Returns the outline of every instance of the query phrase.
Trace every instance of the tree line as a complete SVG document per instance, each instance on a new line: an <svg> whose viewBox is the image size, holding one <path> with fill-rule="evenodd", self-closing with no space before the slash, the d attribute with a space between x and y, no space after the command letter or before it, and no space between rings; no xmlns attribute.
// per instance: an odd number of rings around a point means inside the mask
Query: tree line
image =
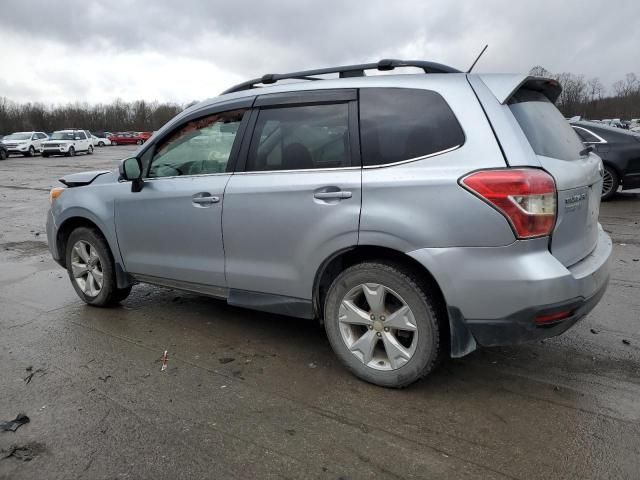
<svg viewBox="0 0 640 480"><path fill-rule="evenodd" d="M73 103L53 106L40 103L20 103L12 101L4 97L0 97L0 134L6 134L18 131L39 131L50 132L67 128L79 128L97 132L102 131L118 132L123 131L153 131L158 129L186 107L175 103L148 102L143 100L131 102L125 102L119 99L109 104Z"/></svg>
<svg viewBox="0 0 640 480"><path fill-rule="evenodd" d="M557 74L552 73L540 66L535 66L529 71L531 75L547 77L556 79L562 86L562 92L556 103L561 112L567 117L579 115L589 119L619 118L628 120L632 118L640 118L640 81L635 73L629 73L622 79L615 82L608 91L597 77L587 78L583 75L564 72Z"/></svg>

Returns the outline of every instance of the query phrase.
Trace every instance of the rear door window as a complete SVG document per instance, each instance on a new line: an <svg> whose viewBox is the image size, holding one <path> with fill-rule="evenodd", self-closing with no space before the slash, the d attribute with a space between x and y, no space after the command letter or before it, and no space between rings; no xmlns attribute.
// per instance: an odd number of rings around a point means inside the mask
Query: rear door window
<svg viewBox="0 0 640 480"><path fill-rule="evenodd" d="M447 151L462 145L465 139L463 131L452 110L442 96L436 92L422 89L387 88L362 88L360 92L360 120L362 160L364 166L370 166L387 164L414 159Z"/></svg>
<svg viewBox="0 0 640 480"><path fill-rule="evenodd" d="M580 154L584 147L580 139L574 130L551 101L542 92L526 89L520 89L511 99L508 103L510 109L528 140L534 152L538 155L565 160L572 160L580 158Z"/></svg>
<svg viewBox="0 0 640 480"><path fill-rule="evenodd" d="M261 109L258 116L250 146L246 169L248 171L301 170L348 167L351 162L348 115L348 102L338 104L314 105Z"/></svg>

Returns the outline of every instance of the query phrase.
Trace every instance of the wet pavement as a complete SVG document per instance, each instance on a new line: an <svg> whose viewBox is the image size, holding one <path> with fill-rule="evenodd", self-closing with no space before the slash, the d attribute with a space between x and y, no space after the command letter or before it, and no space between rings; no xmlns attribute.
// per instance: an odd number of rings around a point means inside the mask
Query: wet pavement
<svg viewBox="0 0 640 480"><path fill-rule="evenodd" d="M446 361L431 377L403 391L387 390L358 381L342 368L332 353L321 326L316 323L230 307L223 301L140 284L120 307L113 309L90 308L77 299L64 270L54 263L47 252L44 227L49 189L63 173L112 167L136 149L128 147L106 147L92 156L10 159L0 163L0 422L25 412L31 421L14 432L0 432L0 479L137 478L324 478L331 479L386 478L639 478L640 455L640 192L624 193L602 206L600 221L614 240L611 284L602 301L589 316L559 338L512 348L481 349L462 359ZM161 356L168 349L168 369L161 373Z"/></svg>

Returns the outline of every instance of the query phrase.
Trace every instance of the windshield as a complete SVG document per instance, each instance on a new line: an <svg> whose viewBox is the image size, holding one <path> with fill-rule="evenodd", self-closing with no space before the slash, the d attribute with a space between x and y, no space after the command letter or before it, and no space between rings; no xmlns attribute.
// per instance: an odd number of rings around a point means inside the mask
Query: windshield
<svg viewBox="0 0 640 480"><path fill-rule="evenodd" d="M509 103L509 107L536 154L563 160L574 160L579 158L584 147L579 137L552 102L540 92L526 89L522 89L513 96Z"/></svg>
<svg viewBox="0 0 640 480"><path fill-rule="evenodd" d="M50 138L50 139L55 140L74 140L74 134L71 132L54 132Z"/></svg>
<svg viewBox="0 0 640 480"><path fill-rule="evenodd" d="M3 140L27 140L31 138L31 133L14 133L4 137Z"/></svg>

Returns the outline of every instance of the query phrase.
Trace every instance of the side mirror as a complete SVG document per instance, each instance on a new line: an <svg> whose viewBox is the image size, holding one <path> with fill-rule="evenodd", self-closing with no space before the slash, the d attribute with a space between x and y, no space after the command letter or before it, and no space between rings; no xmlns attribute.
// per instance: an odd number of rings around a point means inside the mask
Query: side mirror
<svg viewBox="0 0 640 480"><path fill-rule="evenodd" d="M131 192L138 192L142 190L144 183L142 177L142 168L140 159L133 157L122 161L120 165L120 177L125 180L132 182Z"/></svg>

